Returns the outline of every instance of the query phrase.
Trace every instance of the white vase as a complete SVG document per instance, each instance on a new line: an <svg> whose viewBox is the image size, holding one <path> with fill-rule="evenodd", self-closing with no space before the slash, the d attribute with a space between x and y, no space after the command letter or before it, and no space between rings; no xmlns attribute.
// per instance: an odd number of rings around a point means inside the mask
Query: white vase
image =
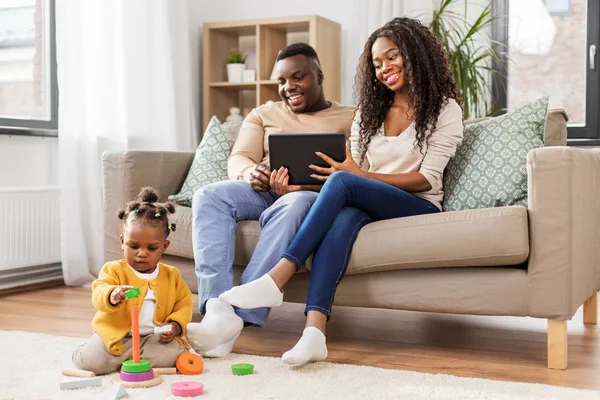
<svg viewBox="0 0 600 400"><path fill-rule="evenodd" d="M228 81L231 82L242 82L243 72L245 68L245 64L241 63L237 63L233 64L227 64L227 69Z"/></svg>

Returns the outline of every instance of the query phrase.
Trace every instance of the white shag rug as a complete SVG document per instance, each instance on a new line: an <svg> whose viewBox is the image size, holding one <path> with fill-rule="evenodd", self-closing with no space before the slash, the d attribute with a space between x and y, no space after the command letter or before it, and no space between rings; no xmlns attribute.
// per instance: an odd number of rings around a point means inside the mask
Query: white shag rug
<svg viewBox="0 0 600 400"><path fill-rule="evenodd" d="M122 400L137 399L149 400L182 399L171 395L170 384L181 381L198 381L204 384L205 393L196 399L360 399L463 400L478 399L493 400L514 399L518 400L549 399L600 399L600 391L579 390L538 384L515 383L412 372L323 362L309 365L299 368L290 368L277 358L232 354L224 359L205 360L205 372L198 376L163 376L163 383L153 388L143 389L127 389L129 395ZM63 377L59 370L64 367L72 367L71 356L73 349L87 339L56 336L36 333L12 331L0 331L0 399L11 398L15 400L28 399L107 399L114 374L103 377L103 386L73 390L59 390L59 383ZM229 367L235 363L251 363L255 365L255 374L248 376L233 376Z"/></svg>

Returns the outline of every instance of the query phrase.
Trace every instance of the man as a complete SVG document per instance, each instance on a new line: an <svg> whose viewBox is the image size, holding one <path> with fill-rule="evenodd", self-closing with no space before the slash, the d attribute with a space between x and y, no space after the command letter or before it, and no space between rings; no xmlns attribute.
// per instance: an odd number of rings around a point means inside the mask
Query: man
<svg viewBox="0 0 600 400"><path fill-rule="evenodd" d="M318 194L313 187L294 187L286 194L279 196L271 190L268 160L268 135L282 133L330 133L343 132L349 135L354 109L325 99L323 91L323 74L316 51L307 44L297 43L286 47L278 54L276 64L281 102L269 102L252 110L243 123L229 160L228 169L230 180L209 185L196 192L193 199L193 242L197 276L200 313L204 315L202 322L189 324L187 336L195 350L207 357L222 357L229 354L244 325L263 326L270 310L266 308L246 310L237 309L218 299L219 295L233 286L233 265L237 222L245 220L258 220L261 225L261 234L252 257L241 278L241 284L258 279L273 267L291 241Z"/></svg>

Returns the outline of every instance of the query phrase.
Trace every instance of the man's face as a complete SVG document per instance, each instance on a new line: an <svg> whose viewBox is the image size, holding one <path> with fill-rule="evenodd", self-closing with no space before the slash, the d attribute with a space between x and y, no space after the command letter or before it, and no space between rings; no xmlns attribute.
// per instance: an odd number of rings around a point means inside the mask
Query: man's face
<svg viewBox="0 0 600 400"><path fill-rule="evenodd" d="M321 97L323 89L322 86L323 76L317 63L304 55L300 54L283 59L277 62L276 66L278 74L279 92L281 98L291 109L295 113L310 112L312 107L316 105Z"/></svg>

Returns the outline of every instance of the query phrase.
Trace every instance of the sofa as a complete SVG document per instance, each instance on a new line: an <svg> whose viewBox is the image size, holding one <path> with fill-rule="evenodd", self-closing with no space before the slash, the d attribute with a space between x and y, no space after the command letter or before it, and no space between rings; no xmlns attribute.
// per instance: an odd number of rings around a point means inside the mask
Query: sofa
<svg viewBox="0 0 600 400"><path fill-rule="evenodd" d="M597 292L600 288L600 151L566 147L566 113L561 110L550 110L547 115L545 146L531 151L527 158L528 184L528 207L512 206L437 213L371 223L360 231L352 252L346 276L339 286L334 305L476 315L525 316L548 319L548 368L564 370L567 366L567 322L584 303L584 323L595 324L597 319ZM114 211L136 196L141 187L149 185L158 188L164 198L179 191L194 157L194 152L123 151L103 154L104 241L106 261L123 257L119 241L119 222ZM193 292L197 293L197 283L194 271L190 207L177 206L176 214L171 217L178 229L170 236L171 244L163 259L165 263L177 266ZM235 270L237 278L249 260L260 234L258 221L239 222L236 238ZM297 274L286 288L284 301L305 303L310 265L310 259L305 269ZM98 275L100 265L91 273Z"/></svg>

